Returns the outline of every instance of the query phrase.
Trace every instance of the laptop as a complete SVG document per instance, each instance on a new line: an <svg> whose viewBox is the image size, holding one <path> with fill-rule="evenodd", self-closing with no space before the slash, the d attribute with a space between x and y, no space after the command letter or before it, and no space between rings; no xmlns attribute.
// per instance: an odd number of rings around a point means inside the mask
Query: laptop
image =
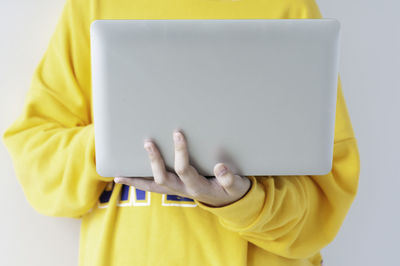
<svg viewBox="0 0 400 266"><path fill-rule="evenodd" d="M153 177L148 156L143 147L145 137L153 139L160 150L168 171L173 171L174 158L173 129L181 129L187 140L191 163L203 176L212 176L215 163L223 162L238 175L324 175L331 171L332 166L339 55L340 23L335 19L205 19L183 19L169 20L134 19L130 20L96 20L90 25L93 112L95 140L96 169L99 175L106 177L123 176Z"/></svg>

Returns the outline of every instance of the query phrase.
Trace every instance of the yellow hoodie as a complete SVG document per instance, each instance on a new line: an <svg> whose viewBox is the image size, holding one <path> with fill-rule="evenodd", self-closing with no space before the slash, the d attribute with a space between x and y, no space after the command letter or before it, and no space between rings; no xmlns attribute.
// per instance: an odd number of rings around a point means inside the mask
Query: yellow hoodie
<svg viewBox="0 0 400 266"><path fill-rule="evenodd" d="M280 176L248 177L253 181L251 189L242 199L225 207L211 208L191 199L142 191L128 186L113 183L113 177L105 178L98 175L95 169L94 134L92 121L89 26L92 21L98 19L249 19L320 18L321 14L314 0L104 0L67 0L60 18L43 57L35 70L22 113L3 135L3 140L12 158L16 175L30 204L39 212L46 215L82 218L79 262L80 266L101 265L110 266L114 265L227 266L252 265L320 265L322 260L319 251L334 239L356 194L359 174L359 157L358 150L339 80L335 129L333 167L329 174L322 176Z"/></svg>

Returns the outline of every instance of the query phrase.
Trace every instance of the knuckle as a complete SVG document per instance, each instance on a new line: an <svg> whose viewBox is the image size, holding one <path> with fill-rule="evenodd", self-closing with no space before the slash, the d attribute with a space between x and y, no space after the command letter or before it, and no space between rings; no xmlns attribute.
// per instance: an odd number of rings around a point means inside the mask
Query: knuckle
<svg viewBox="0 0 400 266"><path fill-rule="evenodd" d="M165 178L161 177L158 178L154 177L154 182L155 184L163 186L164 185L167 183Z"/></svg>
<svg viewBox="0 0 400 266"><path fill-rule="evenodd" d="M188 169L188 166L176 166L174 170L175 170L175 172L179 175L185 175L183 174L187 173Z"/></svg>
<svg viewBox="0 0 400 266"><path fill-rule="evenodd" d="M222 178L220 182L221 182L223 187L228 188L228 189L233 187L234 183L234 179L230 176L228 177Z"/></svg>
<svg viewBox="0 0 400 266"><path fill-rule="evenodd" d="M178 151L183 151L187 148L186 147L184 143L180 143L175 145L175 150Z"/></svg>
<svg viewBox="0 0 400 266"><path fill-rule="evenodd" d="M161 179L159 178L155 179L154 178L154 183L160 186L164 186L165 185L165 181L162 177Z"/></svg>
<svg viewBox="0 0 400 266"><path fill-rule="evenodd" d="M193 189L188 189L188 192L192 197L197 198L201 196L202 195L201 191L195 188L191 188Z"/></svg>
<svg viewBox="0 0 400 266"><path fill-rule="evenodd" d="M156 155L151 155L150 158L151 163L158 163L160 161L160 157L159 157Z"/></svg>

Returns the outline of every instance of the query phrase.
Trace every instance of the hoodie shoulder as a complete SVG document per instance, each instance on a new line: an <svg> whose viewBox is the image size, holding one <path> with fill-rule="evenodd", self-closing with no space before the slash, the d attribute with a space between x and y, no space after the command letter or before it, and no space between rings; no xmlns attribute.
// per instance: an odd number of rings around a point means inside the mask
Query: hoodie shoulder
<svg viewBox="0 0 400 266"><path fill-rule="evenodd" d="M286 7L288 11L288 18L293 19L315 19L322 18L322 16L318 5L315 0L287 0L285 1L281 1L283 2L287 5Z"/></svg>

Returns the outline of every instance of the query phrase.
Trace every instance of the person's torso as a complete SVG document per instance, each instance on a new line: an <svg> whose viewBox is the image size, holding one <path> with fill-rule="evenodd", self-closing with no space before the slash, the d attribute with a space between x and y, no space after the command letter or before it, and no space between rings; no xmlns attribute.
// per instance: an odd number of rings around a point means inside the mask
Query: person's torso
<svg viewBox="0 0 400 266"><path fill-rule="evenodd" d="M123 185L110 183L90 212L83 217L81 229L80 252L80 266L101 265L108 266L119 265L127 265L154 266L158 265L189 266L205 265L226 266L263 265L316 265L320 258L318 253L313 259L305 260L291 260L280 257L261 249L245 239L237 232L230 231L222 226L216 216L198 207L193 200L172 195L164 195L147 192ZM92 0L91 20L100 19L274 19L293 18L299 11L294 8L294 1L278 0L164 0L130 0L96 1Z"/></svg>

